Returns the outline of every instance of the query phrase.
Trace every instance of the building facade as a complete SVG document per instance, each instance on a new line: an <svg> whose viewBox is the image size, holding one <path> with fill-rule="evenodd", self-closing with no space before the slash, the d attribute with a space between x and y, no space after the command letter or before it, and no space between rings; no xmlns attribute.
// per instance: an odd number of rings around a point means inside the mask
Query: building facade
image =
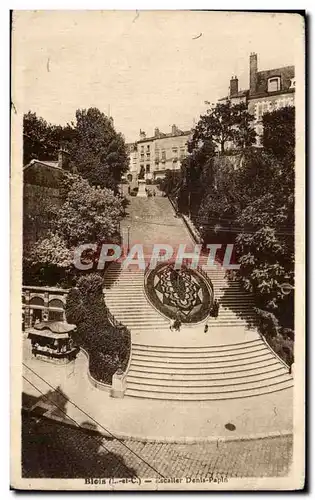
<svg viewBox="0 0 315 500"><path fill-rule="evenodd" d="M237 104L244 102L247 106L248 112L254 116L253 126L257 135L257 146L261 146L261 139L263 131L262 117L264 113L273 111L288 106L294 106L295 84L295 70L294 66L289 66L266 70L258 71L258 57L256 53L251 53L249 60L249 89L243 90L239 90L239 84L237 76L230 78L229 95L219 100L222 102L230 100L232 104Z"/></svg>
<svg viewBox="0 0 315 500"><path fill-rule="evenodd" d="M167 170L179 170L181 161L187 156L187 147L188 141L191 135L191 130L187 131L182 131L173 124L171 133L161 133L158 128L155 127L154 136L146 137L146 134L140 130L140 138L136 143L128 145L129 149L130 168L126 178L132 176L133 182L137 177L153 180L164 177Z"/></svg>
<svg viewBox="0 0 315 500"><path fill-rule="evenodd" d="M32 244L41 237L45 236L46 232L45 221L49 212L55 206L59 207L61 203L60 199L59 190L64 171L69 169L69 155L65 150L60 150L58 154L58 161L45 161L34 159L24 166L23 171L23 241L24 245Z"/></svg>
<svg viewBox="0 0 315 500"><path fill-rule="evenodd" d="M262 118L264 113L280 109L287 106L294 106L295 82L295 70L294 66L288 66L270 70L258 71L258 59L257 54L253 53L250 56L250 85L248 97L248 110L255 118L254 125L257 135L258 146L260 145L263 129Z"/></svg>
<svg viewBox="0 0 315 500"><path fill-rule="evenodd" d="M68 292L68 290L50 287L26 286L22 286L22 307L23 323L24 329L32 327L36 322L40 322L45 319L52 321L65 321L66 319L65 315L66 299Z"/></svg>

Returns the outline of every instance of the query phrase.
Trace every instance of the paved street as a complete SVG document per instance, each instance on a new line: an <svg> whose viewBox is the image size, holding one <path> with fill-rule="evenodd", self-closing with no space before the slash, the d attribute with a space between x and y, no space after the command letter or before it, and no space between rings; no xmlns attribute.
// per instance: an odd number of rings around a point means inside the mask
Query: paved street
<svg viewBox="0 0 315 500"><path fill-rule="evenodd" d="M287 475L292 454L292 437L284 437L216 444L212 443L185 445L154 443L146 443L128 440L121 441L103 438L98 435L67 427L45 419L23 417L23 431L22 468L24 477L76 478L97 477L132 477L136 475L142 477L204 477L214 474L229 478L242 477L283 476Z"/></svg>

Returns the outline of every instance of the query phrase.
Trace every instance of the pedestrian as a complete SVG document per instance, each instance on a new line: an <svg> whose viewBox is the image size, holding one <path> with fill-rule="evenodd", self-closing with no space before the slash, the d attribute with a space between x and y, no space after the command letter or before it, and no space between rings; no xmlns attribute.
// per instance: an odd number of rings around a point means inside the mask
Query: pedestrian
<svg viewBox="0 0 315 500"><path fill-rule="evenodd" d="M154 188L153 193L154 198L156 196L156 192Z"/></svg>
<svg viewBox="0 0 315 500"><path fill-rule="evenodd" d="M180 331L181 324L181 320L178 318L176 318L174 324L174 328L176 331Z"/></svg>
<svg viewBox="0 0 315 500"><path fill-rule="evenodd" d="M207 323L206 322L204 329L204 333L207 333L209 328Z"/></svg>
<svg viewBox="0 0 315 500"><path fill-rule="evenodd" d="M170 330L173 331L173 328L174 330L176 320L175 319L171 319L170 324Z"/></svg>
<svg viewBox="0 0 315 500"><path fill-rule="evenodd" d="M219 311L220 305L217 299L215 299L214 302L213 306L214 310L214 314L213 315L216 320L219 314Z"/></svg>

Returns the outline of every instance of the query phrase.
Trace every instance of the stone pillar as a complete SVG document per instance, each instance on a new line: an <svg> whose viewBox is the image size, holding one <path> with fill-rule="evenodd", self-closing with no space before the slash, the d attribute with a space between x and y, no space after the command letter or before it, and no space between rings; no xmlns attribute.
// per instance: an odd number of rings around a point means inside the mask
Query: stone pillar
<svg viewBox="0 0 315 500"><path fill-rule="evenodd" d="M111 396L115 398L123 398L126 388L126 378L124 373L122 370L118 369L112 378L112 383Z"/></svg>
<svg viewBox="0 0 315 500"><path fill-rule="evenodd" d="M45 318L49 319L49 293L50 292L46 291L44 293L44 308L42 318L45 322Z"/></svg>
<svg viewBox="0 0 315 500"><path fill-rule="evenodd" d="M138 181L138 185L139 189L137 195L137 196L141 197L145 197L147 196L145 191L146 181L143 179L139 179Z"/></svg>
<svg viewBox="0 0 315 500"><path fill-rule="evenodd" d="M30 300L30 292L29 290L25 290L25 306L24 310L25 314L25 329L31 327L31 323L30 306L29 307Z"/></svg>

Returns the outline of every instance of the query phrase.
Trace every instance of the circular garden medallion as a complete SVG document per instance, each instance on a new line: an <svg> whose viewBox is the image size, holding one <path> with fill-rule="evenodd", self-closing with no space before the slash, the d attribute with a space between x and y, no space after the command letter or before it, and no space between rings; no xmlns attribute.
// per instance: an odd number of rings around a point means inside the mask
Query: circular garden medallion
<svg viewBox="0 0 315 500"><path fill-rule="evenodd" d="M175 318L179 311L182 323L196 323L205 319L208 315L213 302L213 293L211 281L199 271L183 266L179 269L175 269L174 264L166 263L162 263L147 273L145 280L145 290L149 301L163 314L169 318Z"/></svg>

